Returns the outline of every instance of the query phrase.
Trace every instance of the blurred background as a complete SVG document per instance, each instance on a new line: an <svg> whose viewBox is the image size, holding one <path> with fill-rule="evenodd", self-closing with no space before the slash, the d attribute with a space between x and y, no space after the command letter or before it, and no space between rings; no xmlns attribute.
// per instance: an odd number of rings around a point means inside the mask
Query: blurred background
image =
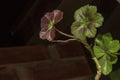
<svg viewBox="0 0 120 80"><path fill-rule="evenodd" d="M63 11L64 13L64 17L62 21L57 25L58 28L64 32L69 33L70 33L70 26L74 20L73 17L74 11L80 7L84 5L89 4L97 6L99 12L104 16L105 20L102 27L97 31L103 33L110 32L112 33L114 38L120 39L120 8L120 4L115 0L2 0L0 3L1 7L0 12L0 17L1 21L0 28L0 74L0 80L92 80L95 72L95 67L92 65L95 63L91 62L91 59L89 55L85 55L86 51L85 50L80 43L73 42L70 43L54 45L49 42L48 41L39 39L40 24L40 20L41 18L46 12L51 11L55 9L59 9ZM58 34L57 33L56 39L66 39L66 38ZM116 63L118 64L114 65L114 70L118 69L120 67L120 63ZM101 80L109 80L109 78L103 76ZM50 59L50 62L52 58L53 63L49 62ZM75 49L73 45L77 46ZM87 63L90 62L89 64ZM82 67L80 66L83 65ZM77 78L80 77L82 78Z"/></svg>

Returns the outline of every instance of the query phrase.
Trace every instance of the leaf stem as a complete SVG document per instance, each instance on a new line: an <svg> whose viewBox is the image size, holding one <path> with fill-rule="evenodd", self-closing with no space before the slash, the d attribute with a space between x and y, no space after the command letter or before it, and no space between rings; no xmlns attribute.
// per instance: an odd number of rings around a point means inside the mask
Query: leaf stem
<svg viewBox="0 0 120 80"><path fill-rule="evenodd" d="M97 68L97 73L95 77L95 80L99 80L101 76L102 72L101 70L101 66L98 61L96 57L91 58L93 59L96 64Z"/></svg>
<svg viewBox="0 0 120 80"><path fill-rule="evenodd" d="M102 72L101 71L101 65L100 65L98 60L95 56L91 47L88 43L86 39L85 41L77 40L82 43L85 47L91 54L92 58L94 61L96 65L97 69L97 73L95 77L95 80L99 80L101 76ZM55 40L51 42L67 42L76 40L74 37L74 36L64 33L56 28L55 29L56 31L61 34L68 37L72 38L73 39L63 40Z"/></svg>
<svg viewBox="0 0 120 80"><path fill-rule="evenodd" d="M115 53L116 55L120 55L120 53Z"/></svg>
<svg viewBox="0 0 120 80"><path fill-rule="evenodd" d="M65 40L54 40L51 42L60 42L65 43L71 41L75 41L77 39L69 39Z"/></svg>
<svg viewBox="0 0 120 80"><path fill-rule="evenodd" d="M101 64L100 66L99 62L95 56L91 47L87 42L87 40L83 41L85 42L81 41L80 41L83 45L84 43L85 48L91 53L92 57L92 58L94 61L96 65L97 69L97 73L95 77L95 80L99 80L101 76L102 72L101 71Z"/></svg>
<svg viewBox="0 0 120 80"><path fill-rule="evenodd" d="M55 29L56 31L61 34L68 37L73 38L74 38L74 36L67 34L61 31L56 28Z"/></svg>

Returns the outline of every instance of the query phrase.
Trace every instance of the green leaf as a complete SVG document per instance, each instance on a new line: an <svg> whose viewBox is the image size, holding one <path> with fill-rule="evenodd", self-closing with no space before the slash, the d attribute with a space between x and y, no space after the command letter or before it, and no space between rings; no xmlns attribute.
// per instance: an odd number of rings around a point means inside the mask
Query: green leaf
<svg viewBox="0 0 120 80"><path fill-rule="evenodd" d="M84 22L91 23L87 25L91 26L96 27L96 28L102 26L102 24L104 20L103 16L99 13L97 11L97 7L96 6L86 5L80 8L75 11L74 16L75 21L80 21L86 23Z"/></svg>
<svg viewBox="0 0 120 80"><path fill-rule="evenodd" d="M97 13L97 7L95 6L86 5L80 8L75 11L74 16L75 21L72 25L71 28L71 32L75 37L79 39L84 40L87 38L91 38L95 37L97 30L96 28L100 27L101 25L102 27L103 20L103 16L99 13Z"/></svg>
<svg viewBox="0 0 120 80"><path fill-rule="evenodd" d="M105 54L104 50L100 48L100 47L95 45L93 48L93 50L95 54L96 57L99 58L105 55Z"/></svg>
<svg viewBox="0 0 120 80"><path fill-rule="evenodd" d="M119 51L118 50L120 49L120 44L118 40L113 40L112 35L109 33L102 35L98 35L96 39L95 38L95 43L93 47L93 50L95 55L99 61L100 64L102 68L102 72L104 75L108 75L112 70L112 65L116 63L118 59L117 55L113 54Z"/></svg>
<svg viewBox="0 0 120 80"><path fill-rule="evenodd" d="M99 62L101 66L102 72L104 75L108 75L112 70L112 65L109 60L109 56L104 55L103 57L99 59Z"/></svg>
<svg viewBox="0 0 120 80"><path fill-rule="evenodd" d="M103 35L98 35L96 39L95 37L95 45L99 46L102 50L103 49L106 54L109 54L118 52L119 49L120 51L120 44L118 40L113 40L112 35L109 33L107 33Z"/></svg>

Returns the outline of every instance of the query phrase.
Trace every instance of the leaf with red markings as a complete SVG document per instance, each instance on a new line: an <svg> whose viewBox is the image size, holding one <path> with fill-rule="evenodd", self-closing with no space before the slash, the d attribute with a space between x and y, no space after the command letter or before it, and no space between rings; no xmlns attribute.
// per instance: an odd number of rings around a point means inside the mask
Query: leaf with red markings
<svg viewBox="0 0 120 80"><path fill-rule="evenodd" d="M54 25L61 21L63 17L63 12L59 10L55 10L52 12L48 12L42 17L41 22L41 30L39 34L41 39L46 39L50 41L52 41L55 37L55 26Z"/></svg>

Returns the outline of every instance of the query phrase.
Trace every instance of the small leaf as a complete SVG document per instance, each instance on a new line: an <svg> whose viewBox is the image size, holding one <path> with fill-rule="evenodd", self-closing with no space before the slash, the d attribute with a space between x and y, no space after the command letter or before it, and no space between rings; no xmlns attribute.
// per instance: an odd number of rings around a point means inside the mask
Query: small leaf
<svg viewBox="0 0 120 80"><path fill-rule="evenodd" d="M108 75L112 70L112 65L116 63L118 59L118 58L114 53L118 52L118 51L120 48L120 44L118 40L113 40L112 35L109 33L102 35L98 35L96 39L95 38L95 43L93 47L93 50L95 55L99 61L100 64L102 68L102 72L104 75Z"/></svg>
<svg viewBox="0 0 120 80"><path fill-rule="evenodd" d="M75 21L88 22L90 22L91 25L95 27L96 27L96 28L101 26L104 20L103 16L99 13L97 11L97 7L96 6L86 5L80 8L75 11L74 16Z"/></svg>
<svg viewBox="0 0 120 80"><path fill-rule="evenodd" d="M41 29L39 35L40 38L43 39L47 39L48 41L52 41L55 37L55 26L54 25L61 21L61 20L63 17L63 12L59 10L55 10L51 12L47 12L41 19Z"/></svg>
<svg viewBox="0 0 120 80"><path fill-rule="evenodd" d="M102 50L103 49L105 53L109 54L114 53L116 53L119 49L120 51L120 44L118 40L113 40L112 35L109 33L107 33L103 35L98 35L96 39L95 37L95 45L99 46L99 48L100 46Z"/></svg>
<svg viewBox="0 0 120 80"><path fill-rule="evenodd" d="M82 7L75 11L74 16L75 22L72 24L71 29L72 34L78 39L85 40L87 38L91 38L95 37L97 30L96 28L100 27L101 25L102 27L103 20L104 20L102 15L99 13L97 13L97 7L95 6L86 5Z"/></svg>

